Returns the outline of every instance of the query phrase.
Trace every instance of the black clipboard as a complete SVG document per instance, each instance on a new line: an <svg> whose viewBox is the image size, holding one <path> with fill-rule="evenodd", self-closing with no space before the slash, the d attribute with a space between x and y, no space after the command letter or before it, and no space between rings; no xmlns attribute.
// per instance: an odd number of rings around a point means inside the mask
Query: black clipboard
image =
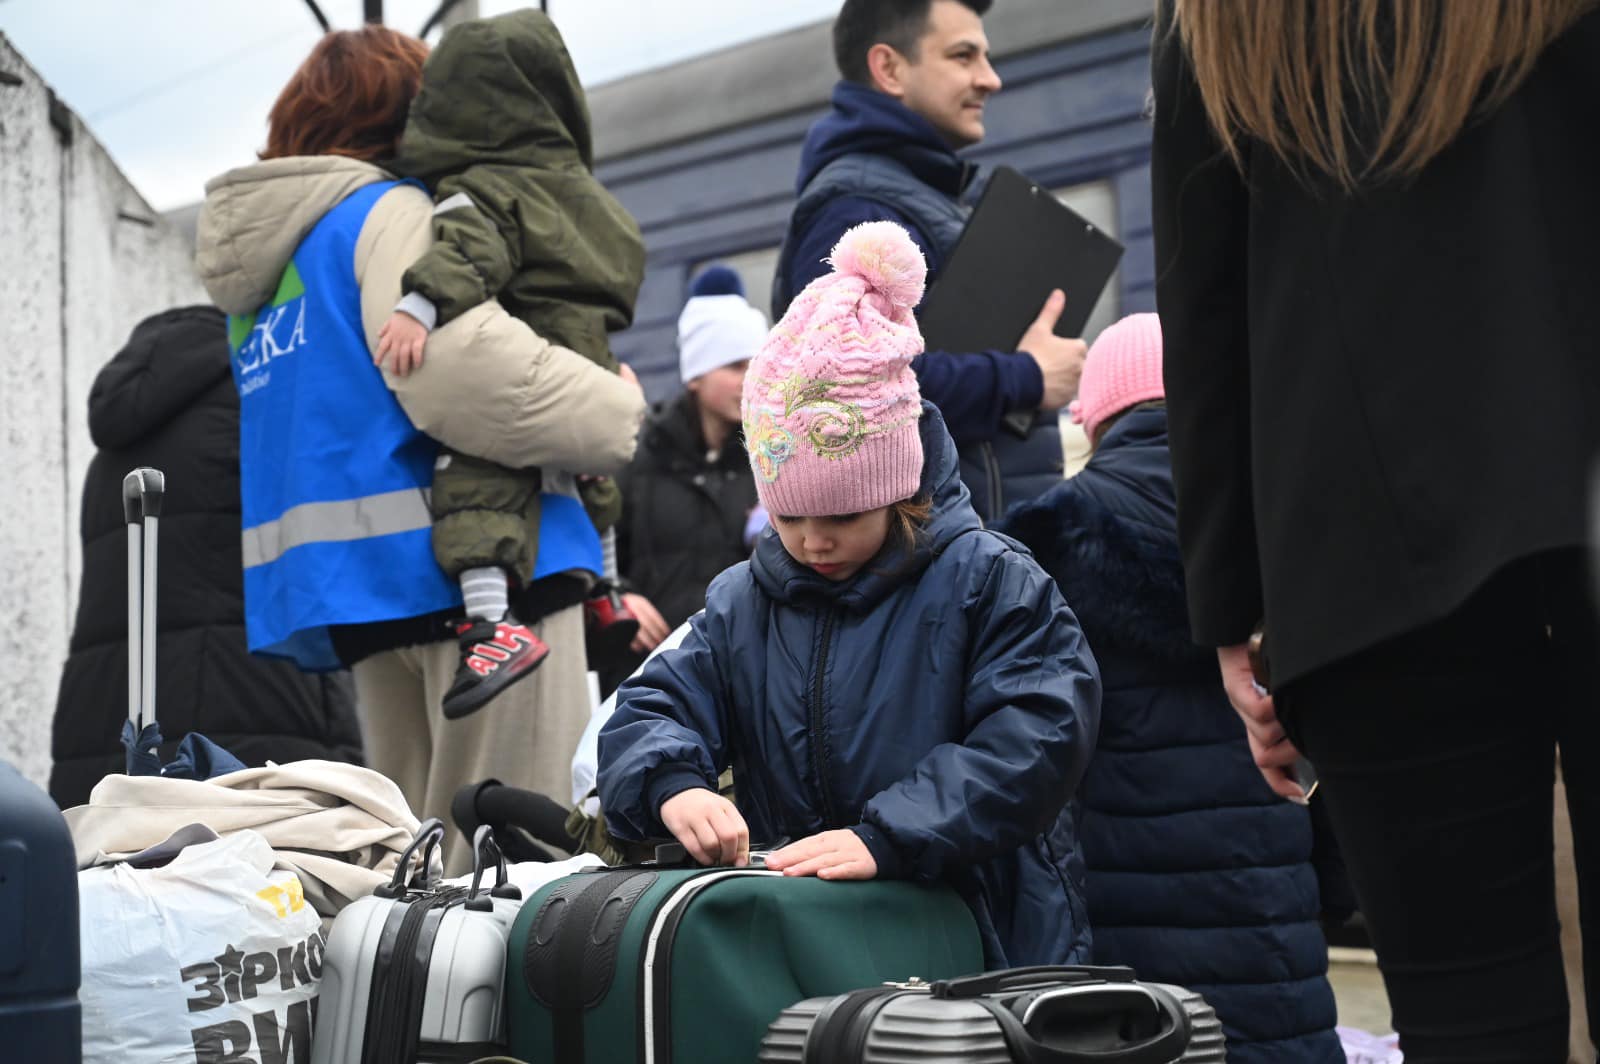
<svg viewBox="0 0 1600 1064"><path fill-rule="evenodd" d="M1060 337L1080 337L1094 307L1117 267L1125 249L1119 242L1012 168L995 169L957 244L920 309L919 322L927 349L960 352L992 350L1013 351L1053 289L1060 288L1067 296L1066 306L1055 330ZM1037 412L1017 411L1006 417L1006 425L1019 435L1028 435Z"/></svg>

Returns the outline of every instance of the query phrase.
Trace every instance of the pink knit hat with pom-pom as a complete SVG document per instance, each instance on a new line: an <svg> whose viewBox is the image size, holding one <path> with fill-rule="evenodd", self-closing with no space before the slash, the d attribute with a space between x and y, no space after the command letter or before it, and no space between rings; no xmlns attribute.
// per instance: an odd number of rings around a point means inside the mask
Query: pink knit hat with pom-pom
<svg viewBox="0 0 1600 1064"><path fill-rule="evenodd" d="M1073 423L1082 425L1087 436L1092 440L1098 427L1108 418L1138 403L1164 399L1161 326L1157 313L1140 313L1123 318L1104 329L1088 351L1081 377L1078 399L1069 405L1068 414Z"/></svg>
<svg viewBox="0 0 1600 1064"><path fill-rule="evenodd" d="M750 365L744 382L742 408L745 439L761 502L771 514L784 517L845 515L877 509L915 496L920 484L924 456L917 424L921 411L919 387L909 363L924 347L913 313L923 294L927 270L920 251L903 228L891 222L871 222L854 227L842 236L829 257L833 271L815 280L795 299Z"/></svg>

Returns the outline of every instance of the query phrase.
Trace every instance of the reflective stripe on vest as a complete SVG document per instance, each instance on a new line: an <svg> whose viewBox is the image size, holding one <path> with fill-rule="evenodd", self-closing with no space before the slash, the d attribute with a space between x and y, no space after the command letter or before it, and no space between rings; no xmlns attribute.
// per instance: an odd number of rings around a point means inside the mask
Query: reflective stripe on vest
<svg viewBox="0 0 1600 1064"><path fill-rule="evenodd" d="M341 542L431 528L432 517L426 500L419 489L403 489L356 499L302 504L287 511L278 519L244 530L242 540L244 568L248 569L276 561L287 551L295 547L322 542Z"/></svg>

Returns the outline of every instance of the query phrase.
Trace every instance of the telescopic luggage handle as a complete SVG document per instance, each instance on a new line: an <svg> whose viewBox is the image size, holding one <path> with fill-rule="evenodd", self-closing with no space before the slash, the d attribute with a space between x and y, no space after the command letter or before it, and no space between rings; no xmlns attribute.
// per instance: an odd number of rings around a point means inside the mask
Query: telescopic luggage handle
<svg viewBox="0 0 1600 1064"><path fill-rule="evenodd" d="M155 657L157 528L164 498L165 477L161 470L141 466L129 472L124 478L122 490L124 514L128 529L128 640L128 672L129 718L137 731L155 720Z"/></svg>
<svg viewBox="0 0 1600 1064"><path fill-rule="evenodd" d="M164 474L159 470L149 467L139 467L129 472L123 480L123 496L125 519L128 524L138 524L145 517L160 518L164 494Z"/></svg>

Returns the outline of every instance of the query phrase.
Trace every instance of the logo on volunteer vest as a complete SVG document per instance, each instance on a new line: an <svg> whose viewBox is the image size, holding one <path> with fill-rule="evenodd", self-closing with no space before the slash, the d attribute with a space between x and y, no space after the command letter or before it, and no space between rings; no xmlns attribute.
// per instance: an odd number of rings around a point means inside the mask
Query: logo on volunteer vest
<svg viewBox="0 0 1600 1064"><path fill-rule="evenodd" d="M273 299L252 318L231 316L229 320L229 341L236 367L236 376L241 397L270 384L270 365L274 360L288 356L307 341L305 327L306 309L305 288L297 269L291 260L285 271Z"/></svg>

